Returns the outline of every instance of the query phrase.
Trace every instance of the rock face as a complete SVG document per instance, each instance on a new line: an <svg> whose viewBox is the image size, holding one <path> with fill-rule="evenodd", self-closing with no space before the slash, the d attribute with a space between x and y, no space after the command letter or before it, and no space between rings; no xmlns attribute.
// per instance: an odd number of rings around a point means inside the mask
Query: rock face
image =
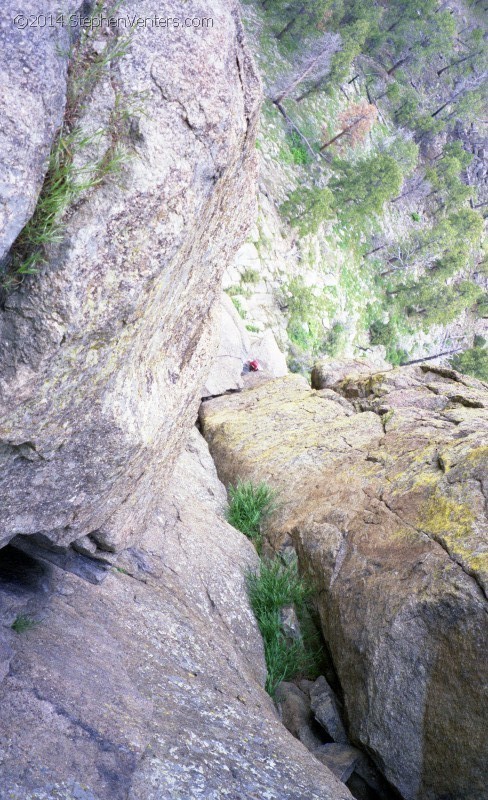
<svg viewBox="0 0 488 800"><path fill-rule="evenodd" d="M220 308L216 308L217 325L220 331L220 340L218 352L206 381L202 397L217 396L226 392L240 390L244 385L243 373L246 369L248 361L257 359L261 370L265 372L268 377L280 377L286 375L288 371L285 355L280 351L272 331L269 329L262 335L251 337L231 299L228 295L222 293Z"/></svg>
<svg viewBox="0 0 488 800"><path fill-rule="evenodd" d="M487 602L488 532L488 386L450 371L424 365L374 374L359 374L354 364L349 378L341 367L335 384L327 371L326 388L315 391L296 375L270 382L232 397L219 398L202 405L201 420L221 477L226 483L237 479L268 480L280 493L281 506L271 523L270 537L276 547L291 534L302 564L317 586L322 626L343 688L349 737L367 749L390 782L409 800L439 800L442 796L462 800L482 800L486 795L488 687L488 606Z"/></svg>
<svg viewBox="0 0 488 800"><path fill-rule="evenodd" d="M234 306L230 297L223 292L220 305L216 309L217 322L220 333L220 340L217 354L205 383L203 396L216 396L226 392L240 389L243 385L242 374L244 364L248 356L250 348L249 335L242 322L237 310Z"/></svg>
<svg viewBox="0 0 488 800"><path fill-rule="evenodd" d="M335 696L331 688L323 676L320 676L310 691L311 707L316 719L334 742L344 744L348 744L348 738L344 728L338 708Z"/></svg>
<svg viewBox="0 0 488 800"><path fill-rule="evenodd" d="M311 384L314 389L324 389L336 386L341 379L347 377L351 378L369 374L380 369L390 370L389 365L385 362L379 367L364 359L324 359L316 362L313 368L311 376Z"/></svg>
<svg viewBox="0 0 488 800"><path fill-rule="evenodd" d="M54 0L28 0L20 7L2 8L2 20L0 24L0 73L2 77L2 92L0 96L0 115L2 120L0 138L0 265L16 237L33 212L46 170L46 163L55 131L62 122L66 98L66 82L67 60L66 54L69 49L71 27L58 25L34 26L23 25L41 15L47 20L59 10L59 4ZM66 13L76 10L76 3L65 3Z"/></svg>
<svg viewBox="0 0 488 800"><path fill-rule="evenodd" d="M252 359L257 359L261 367L269 376L276 377L283 377L288 373L288 369L285 355L279 348L272 330L267 329L262 336L252 337L251 342L250 354Z"/></svg>
<svg viewBox="0 0 488 800"><path fill-rule="evenodd" d="M50 249L48 264L9 296L0 315L0 547L17 535L38 534L61 546L90 536L95 545L112 551L135 539L168 477L185 437L194 420L202 386L215 349L210 320L221 273L243 239L252 218L254 171L254 140L260 88L245 45L236 5L219 0L212 5L213 27L164 30L148 26L135 30L126 55L113 63L88 100L82 124L90 132L105 128L116 105L125 102L131 118L126 144L132 154L120 180L109 179L68 212L63 243ZM148 17L155 16L151 3L128 1L118 13ZM64 73L60 68L50 92L63 96ZM208 4L192 4L193 17L209 18ZM102 152L112 144L105 135L99 143ZM60 113L44 126L51 134ZM7 37L7 48L16 48L16 37ZM172 10L187 16L184 2Z"/></svg>
<svg viewBox="0 0 488 800"><path fill-rule="evenodd" d="M257 557L249 541L225 522L221 514L225 497L202 437L194 431L187 450L180 458L172 481L136 548L125 551L98 587L43 560L30 559L11 545L4 549L1 564L0 627L0 800L205 800L267 798L271 800L351 800L351 794L280 724L272 702L263 689L265 672L261 638L247 600L244 570L256 567ZM9 626L23 614L38 624L16 634Z"/></svg>

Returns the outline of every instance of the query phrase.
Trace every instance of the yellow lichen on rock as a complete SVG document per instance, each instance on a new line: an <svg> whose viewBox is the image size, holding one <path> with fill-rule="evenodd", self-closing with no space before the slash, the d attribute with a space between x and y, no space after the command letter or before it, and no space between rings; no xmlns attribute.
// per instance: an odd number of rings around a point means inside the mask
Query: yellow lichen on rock
<svg viewBox="0 0 488 800"><path fill-rule="evenodd" d="M279 507L266 534L272 547L278 547L291 536L302 567L318 589L317 600L324 636L332 653L345 698L351 735L381 761L387 779L409 800L430 800L443 796L484 800L486 793L486 715L488 711L482 685L488 683L487 568L488 422L486 389L451 373L414 366L369 375L355 362L350 367L342 360L337 366L321 363L312 376L315 392L298 376L272 381L243 392L204 403L201 413L202 427L222 479L227 483L239 477L269 483L279 491ZM449 679L438 665L445 666L445 654L449 654ZM463 752L463 759L452 759L452 752Z"/></svg>
<svg viewBox="0 0 488 800"><path fill-rule="evenodd" d="M471 508L466 504L457 502L451 498L444 496L440 491L436 491L422 507L419 522L419 528L435 538L449 553L453 558L476 577L481 585L488 591L488 541L481 536L476 523L476 517Z"/></svg>

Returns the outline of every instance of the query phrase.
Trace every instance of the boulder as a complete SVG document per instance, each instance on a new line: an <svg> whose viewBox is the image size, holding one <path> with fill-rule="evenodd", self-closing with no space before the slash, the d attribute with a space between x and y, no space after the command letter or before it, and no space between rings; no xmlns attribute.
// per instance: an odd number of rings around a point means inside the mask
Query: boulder
<svg viewBox="0 0 488 800"><path fill-rule="evenodd" d="M202 387L216 349L211 313L220 296L220 276L247 233L254 215L255 137L261 88L244 40L236 3L217 0L212 6L213 27L194 29L181 26L168 31L149 25L138 27L129 41L127 54L112 63L88 98L80 124L87 133L108 128L115 106L125 108L130 124L118 134L131 155L117 180L110 177L85 195L66 215L63 241L50 247L46 263L5 298L0 314L0 547L16 536L39 534L62 547L90 536L98 547L113 552L136 540L168 480L196 414ZM30 175L28 186L38 187L39 176L24 151L43 140L38 163L43 162L48 140L59 120L64 88L64 67L55 58L55 35L32 29L21 42L39 42L36 64L43 66L50 95L59 99L37 131L33 95L40 104L44 96L35 72L16 74L16 80L28 81L29 91L23 92L23 117L33 126L29 137L19 136L16 160ZM154 4L129 0L115 14L154 18ZM2 60L17 64L20 34L8 34ZM97 158L110 153L111 136L96 139ZM208 4L198 0L191 6L193 17L209 18ZM1 101L10 104L5 116L10 120L19 102L9 91ZM38 0L22 10L42 12L54 4ZM95 155L89 149L75 155L80 166ZM17 212L18 227L27 210Z"/></svg>
<svg viewBox="0 0 488 800"><path fill-rule="evenodd" d="M299 553L300 566L316 585L322 628L341 683L351 741L364 746L388 780L406 800L438 800L442 796L465 800L481 800L486 796L488 648L488 527L486 509L488 494L488 386L451 370L425 364L369 374L343 371L327 380L329 388L315 391L296 375L273 381L233 396L203 403L200 420L223 482L241 479L266 480L279 492L279 507L270 521L269 539L277 548L290 534Z"/></svg>
<svg viewBox="0 0 488 800"><path fill-rule="evenodd" d="M337 359L331 360L326 358L316 362L312 370L311 377L311 383L313 388L319 390L333 387L347 376L351 377L355 376L368 375L379 370L371 361L366 359ZM388 365L385 363L383 368L388 369Z"/></svg>
<svg viewBox="0 0 488 800"><path fill-rule="evenodd" d="M347 744L327 743L314 750L314 756L332 771L341 782L346 783L351 776L362 755L360 751L353 747Z"/></svg>
<svg viewBox="0 0 488 800"><path fill-rule="evenodd" d="M292 641L302 641L302 636L299 619L293 606L284 606L280 611L280 619L281 627L285 636Z"/></svg>
<svg viewBox="0 0 488 800"><path fill-rule="evenodd" d="M309 751L313 752L323 744L323 738L319 735L320 731L314 723L314 719L311 710L309 697L294 683L282 681L277 687L275 693L275 700L281 720L286 729L304 745Z"/></svg>
<svg viewBox="0 0 488 800"><path fill-rule="evenodd" d="M385 435L380 417L372 411L363 415L355 414L353 405L344 398L336 402L337 393L331 398L312 391L307 381L301 375L291 374L281 379L259 382L255 387L230 397L223 397L204 402L200 410L200 421L224 485L235 484L240 477L258 483L263 480L270 481L279 494L279 503L268 534L277 549L293 529L292 521L297 505L310 483L320 480L324 472L324 464L330 464L332 473L343 460L353 462L355 456L352 440L365 448L375 445Z"/></svg>
<svg viewBox="0 0 488 800"><path fill-rule="evenodd" d="M39 557L31 558L9 544L0 563L0 609L11 608L0 620L0 800L201 800L265 798L272 800L352 800L350 792L281 725L270 697L264 692L265 668L261 638L247 599L245 571L257 567L257 556L249 540L226 523L221 514L225 492L216 475L204 441L195 430L188 448L178 460L175 474L136 547L125 550L98 586ZM38 623L16 634L9 625L22 613Z"/></svg>
<svg viewBox="0 0 488 800"><path fill-rule="evenodd" d="M327 682L324 676L320 676L316 681L310 691L311 708L315 718L320 724L329 737L336 743L347 744L348 738L340 715L338 702L333 691Z"/></svg>

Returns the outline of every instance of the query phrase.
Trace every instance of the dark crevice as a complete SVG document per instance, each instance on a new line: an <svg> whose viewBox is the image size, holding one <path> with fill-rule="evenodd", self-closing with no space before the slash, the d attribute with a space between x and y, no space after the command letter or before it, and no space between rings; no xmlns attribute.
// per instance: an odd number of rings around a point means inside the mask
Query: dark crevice
<svg viewBox="0 0 488 800"><path fill-rule="evenodd" d="M0 583L2 592L8 591L20 594L25 593L35 593L43 589L50 571L49 566L40 562L29 554L10 544L0 550Z"/></svg>
<svg viewBox="0 0 488 800"><path fill-rule="evenodd" d="M70 547L63 547L52 545L42 536L27 536L19 535L12 540L12 544L26 555L44 564L48 563L73 574L92 584L98 584L105 579L110 569L110 565L97 559L78 553Z"/></svg>

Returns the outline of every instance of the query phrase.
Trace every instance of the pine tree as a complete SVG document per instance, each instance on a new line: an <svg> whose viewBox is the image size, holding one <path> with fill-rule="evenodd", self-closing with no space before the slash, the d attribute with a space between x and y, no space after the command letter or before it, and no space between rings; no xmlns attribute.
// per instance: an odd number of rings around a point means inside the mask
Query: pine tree
<svg viewBox="0 0 488 800"><path fill-rule="evenodd" d="M351 105L343 112L339 116L340 132L321 145L320 151L323 151L333 144L347 136L347 142L350 147L354 147L362 141L370 130L377 117L377 106L364 102Z"/></svg>
<svg viewBox="0 0 488 800"><path fill-rule="evenodd" d="M472 347L459 354L455 355L450 361L452 367L459 372L467 374L477 378L488 383L488 350L485 339L480 336L476 336Z"/></svg>
<svg viewBox="0 0 488 800"><path fill-rule="evenodd" d="M339 49L341 41L340 35L326 32L317 40L312 42L307 52L291 75L281 80L278 87L274 90L273 102L279 104L295 90L302 82L310 82L314 84L324 78L330 70L331 60L335 52Z"/></svg>
<svg viewBox="0 0 488 800"><path fill-rule="evenodd" d="M335 206L339 214L348 211L366 218L370 215L381 212L385 203L398 193L402 182L402 172L395 160L388 154L376 154L353 162L335 158L333 165L336 175L329 181L329 186L333 192Z"/></svg>
<svg viewBox="0 0 488 800"><path fill-rule="evenodd" d="M280 207L281 212L293 227L297 227L301 235L316 233L321 223L328 219L332 216L332 193L329 188L311 187L302 186L296 189L291 193L289 198Z"/></svg>

